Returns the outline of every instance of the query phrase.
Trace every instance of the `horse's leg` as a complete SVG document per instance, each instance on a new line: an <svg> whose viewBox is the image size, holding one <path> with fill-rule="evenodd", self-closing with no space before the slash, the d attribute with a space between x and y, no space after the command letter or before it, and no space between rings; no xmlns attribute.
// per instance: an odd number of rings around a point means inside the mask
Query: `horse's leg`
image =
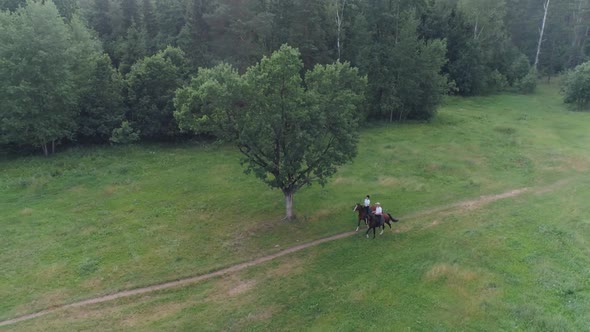
<svg viewBox="0 0 590 332"><path fill-rule="evenodd" d="M369 238L369 234L368 234L370 230L370 229L371 228L367 229L366 234L366 238Z"/></svg>
<svg viewBox="0 0 590 332"><path fill-rule="evenodd" d="M360 227L360 219L358 219L358 223L357 226L356 231L357 233Z"/></svg>
<svg viewBox="0 0 590 332"><path fill-rule="evenodd" d="M376 227L373 227L373 239L375 239L376 231Z"/></svg>

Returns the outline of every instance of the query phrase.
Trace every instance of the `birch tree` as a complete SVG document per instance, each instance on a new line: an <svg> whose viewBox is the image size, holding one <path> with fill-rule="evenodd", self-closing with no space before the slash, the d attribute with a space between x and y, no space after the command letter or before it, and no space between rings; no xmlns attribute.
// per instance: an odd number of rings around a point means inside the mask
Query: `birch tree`
<svg viewBox="0 0 590 332"><path fill-rule="evenodd" d="M540 30L535 59L533 67L534 67L534 70L537 70L538 63L539 61L539 57L543 40L543 36L544 34L548 11L550 3L550 0L546 0L543 5L544 11L544 13L542 22Z"/></svg>
<svg viewBox="0 0 590 332"><path fill-rule="evenodd" d="M346 3L348 1L344 0L335 0L334 7L335 13L336 13L335 17L337 30L337 52L338 56L337 60L340 61L341 59L341 53L342 44L341 40L342 32L342 27L343 23Z"/></svg>

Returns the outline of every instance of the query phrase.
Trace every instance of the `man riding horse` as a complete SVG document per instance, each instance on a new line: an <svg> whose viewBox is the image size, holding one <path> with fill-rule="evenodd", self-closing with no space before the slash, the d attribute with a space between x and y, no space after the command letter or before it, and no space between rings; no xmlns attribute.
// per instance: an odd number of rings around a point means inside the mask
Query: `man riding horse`
<svg viewBox="0 0 590 332"><path fill-rule="evenodd" d="M379 202L376 203L375 211L373 211L373 213L377 219L378 223L378 227L382 226L384 222L383 219L383 213L382 208Z"/></svg>

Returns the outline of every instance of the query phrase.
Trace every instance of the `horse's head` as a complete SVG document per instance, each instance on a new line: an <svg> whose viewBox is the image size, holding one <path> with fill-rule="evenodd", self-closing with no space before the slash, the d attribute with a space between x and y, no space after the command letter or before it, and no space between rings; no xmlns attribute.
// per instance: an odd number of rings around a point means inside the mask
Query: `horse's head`
<svg viewBox="0 0 590 332"><path fill-rule="evenodd" d="M356 203L353 209L353 212L358 211L360 208L360 204L358 203Z"/></svg>

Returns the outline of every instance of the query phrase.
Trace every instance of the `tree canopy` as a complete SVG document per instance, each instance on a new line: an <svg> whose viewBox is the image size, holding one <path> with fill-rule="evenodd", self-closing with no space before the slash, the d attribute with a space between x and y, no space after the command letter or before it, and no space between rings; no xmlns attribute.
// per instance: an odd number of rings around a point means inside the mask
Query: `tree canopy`
<svg viewBox="0 0 590 332"><path fill-rule="evenodd" d="M201 133L213 134L235 144L242 154L246 172L252 173L272 188L278 188L284 193L286 201L286 218L290 219L294 217L292 206L294 192L313 183L325 184L328 178L336 172L336 167L350 161L356 154L358 115L357 110L363 100L366 80L358 74L358 70L345 63L338 63L327 65L317 65L302 76L303 64L299 51L283 44L280 49L240 75L231 65L221 64L210 69L202 69L189 86L178 91L175 101L177 111L175 115L181 128Z"/></svg>
<svg viewBox="0 0 590 332"><path fill-rule="evenodd" d="M49 145L54 149L55 143L66 138L71 138L75 135L77 126L76 122L79 111L77 107L82 85L86 82L88 73L86 60L90 59L99 49L82 26L76 23L68 26L61 17L56 7L51 2L44 4L29 1L26 6L18 8L15 12L4 11L0 12L0 85L0 129L0 141L6 143L33 145L42 148L45 154L49 154Z"/></svg>

